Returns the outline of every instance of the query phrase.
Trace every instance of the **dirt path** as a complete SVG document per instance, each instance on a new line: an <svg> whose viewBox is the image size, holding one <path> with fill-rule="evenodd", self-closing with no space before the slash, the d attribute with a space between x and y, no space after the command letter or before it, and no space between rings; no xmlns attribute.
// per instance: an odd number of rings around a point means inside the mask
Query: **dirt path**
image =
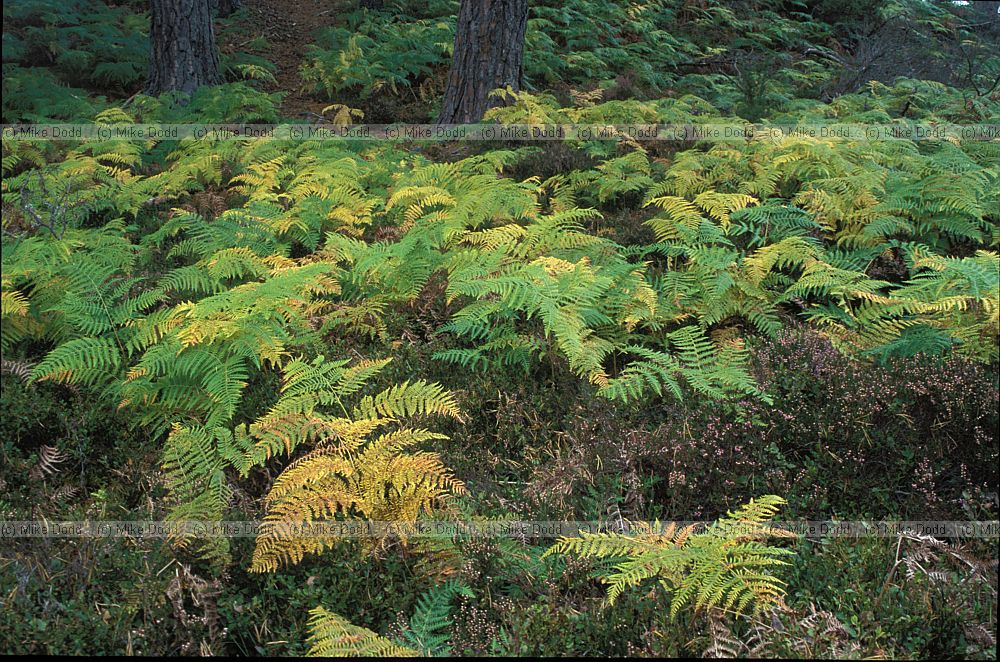
<svg viewBox="0 0 1000 662"><path fill-rule="evenodd" d="M306 54L307 46L313 42L317 30L337 24L340 15L352 10L356 3L352 0L244 0L248 16L252 24L247 26L250 33L267 39L269 47L264 56L277 66L276 83L271 91L281 91L286 93L281 106L281 115L289 118L303 120L316 119L316 115L328 104L311 98L301 92L302 80L298 72Z"/></svg>

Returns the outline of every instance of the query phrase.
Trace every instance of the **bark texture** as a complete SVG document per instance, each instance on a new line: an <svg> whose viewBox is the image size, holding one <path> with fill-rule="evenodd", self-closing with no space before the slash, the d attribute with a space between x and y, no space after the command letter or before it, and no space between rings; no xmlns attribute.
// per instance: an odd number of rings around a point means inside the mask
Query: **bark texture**
<svg viewBox="0 0 1000 662"><path fill-rule="evenodd" d="M152 17L150 34L151 50L149 76L146 89L146 94L155 95L174 90L190 93L202 86L220 84L222 80L212 20L212 9L210 0L151 0Z"/></svg>
<svg viewBox="0 0 1000 662"><path fill-rule="evenodd" d="M488 108L503 103L500 99L488 97L489 92L497 88L511 87L516 91L520 89L523 70L523 52L528 10L527 0L462 0L457 21L454 53L441 112L438 122L442 124L478 122Z"/></svg>

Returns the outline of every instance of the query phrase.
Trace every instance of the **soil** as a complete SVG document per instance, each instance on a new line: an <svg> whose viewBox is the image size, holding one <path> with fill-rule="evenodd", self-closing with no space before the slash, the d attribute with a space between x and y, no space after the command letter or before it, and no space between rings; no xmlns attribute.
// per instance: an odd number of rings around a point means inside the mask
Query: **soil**
<svg viewBox="0 0 1000 662"><path fill-rule="evenodd" d="M319 30L343 23L343 16L358 9L359 0L302 0L283 2L279 0L244 0L244 9L231 20L227 29L219 34L219 49L227 53L246 52L248 44L261 36L267 40L267 48L257 53L276 65L275 82L266 87L267 91L285 93L278 113L282 117L301 122L313 122L323 120L321 111L335 102L363 110L365 122L386 123L398 121L418 123L432 121L427 102L414 91L426 81L417 80L408 92L400 95L383 93L367 96L346 92L333 100L305 92L299 70ZM442 93L447 72L447 66L437 74L436 85Z"/></svg>
<svg viewBox="0 0 1000 662"><path fill-rule="evenodd" d="M280 0L244 0L245 13L250 23L239 32L243 43L222 43L219 47L233 51L258 37L264 37L270 45L265 56L278 67L275 76L276 82L268 90L285 92L280 111L281 116L306 121L319 119L321 110L330 104L302 92L303 82L299 74L299 69L307 52L307 48L314 40L318 30L336 25L340 16L356 8L355 0L299 0L284 2Z"/></svg>

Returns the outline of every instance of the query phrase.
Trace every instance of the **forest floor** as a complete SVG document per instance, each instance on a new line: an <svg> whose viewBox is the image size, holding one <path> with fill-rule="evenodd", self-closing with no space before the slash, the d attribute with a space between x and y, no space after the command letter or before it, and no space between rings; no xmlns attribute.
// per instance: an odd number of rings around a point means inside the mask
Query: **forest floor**
<svg viewBox="0 0 1000 662"><path fill-rule="evenodd" d="M303 91L303 82L299 74L299 69L306 54L307 47L312 44L317 30L336 25L336 17L351 9L353 3L342 0L303 0L293 3L284 2L280 0L244 0L251 22L247 32L252 36L246 42L258 37L264 37L269 45L266 57L276 65L275 80L270 91L281 91L286 93L281 104L281 116L298 119L315 119L328 104L311 97ZM223 44L222 48L235 50L246 44L234 43Z"/></svg>

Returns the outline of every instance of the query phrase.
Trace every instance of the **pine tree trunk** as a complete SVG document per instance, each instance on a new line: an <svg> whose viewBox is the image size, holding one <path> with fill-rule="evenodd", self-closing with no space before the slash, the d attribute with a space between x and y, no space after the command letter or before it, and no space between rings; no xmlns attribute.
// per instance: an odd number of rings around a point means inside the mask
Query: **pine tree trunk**
<svg viewBox="0 0 1000 662"><path fill-rule="evenodd" d="M223 81L220 73L210 4L210 0L151 0L152 17L150 34L151 48L149 76L145 94L156 95L175 90L190 93L202 86L219 84Z"/></svg>
<svg viewBox="0 0 1000 662"><path fill-rule="evenodd" d="M501 104L502 100L488 96L493 89L511 86L516 92L520 89L523 67L523 52L528 10L527 0L462 0L458 15L453 59L440 115L438 120L441 124L478 122L488 108Z"/></svg>

